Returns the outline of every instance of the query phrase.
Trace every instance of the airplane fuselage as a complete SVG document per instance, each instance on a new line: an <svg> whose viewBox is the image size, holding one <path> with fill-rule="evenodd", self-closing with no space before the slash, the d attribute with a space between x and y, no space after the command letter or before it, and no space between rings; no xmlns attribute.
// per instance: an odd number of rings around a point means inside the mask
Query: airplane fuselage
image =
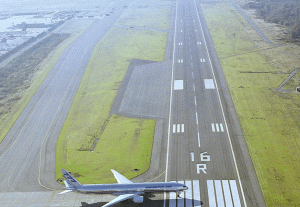
<svg viewBox="0 0 300 207"><path fill-rule="evenodd" d="M171 192L176 192L185 190L186 188L183 187L182 184L170 182L157 182L155 183L143 183L121 184L96 184L82 185L77 187L77 191L81 193L88 193L103 194L107 194L120 195L126 193L142 193L140 192L149 193Z"/></svg>

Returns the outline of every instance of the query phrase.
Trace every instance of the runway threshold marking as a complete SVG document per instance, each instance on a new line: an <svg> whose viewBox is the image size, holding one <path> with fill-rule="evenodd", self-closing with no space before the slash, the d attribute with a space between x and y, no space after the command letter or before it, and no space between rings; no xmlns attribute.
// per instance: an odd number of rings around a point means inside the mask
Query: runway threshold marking
<svg viewBox="0 0 300 207"><path fill-rule="evenodd" d="M207 180L207 184L209 203L209 207L217 207L215 206L222 207L231 207L229 206L241 207L241 204L237 188L236 181L234 180Z"/></svg>
<svg viewBox="0 0 300 207"><path fill-rule="evenodd" d="M169 195L169 207L185 207L183 206L190 207L199 207L201 206L200 195L200 191L199 180L188 180L184 181L176 181L179 183L184 184L188 187L188 191L187 189L184 194L183 191L180 195L180 197L177 197L175 192L170 192ZM175 181L170 181L173 182L177 182ZM177 206L176 204L177 202Z"/></svg>

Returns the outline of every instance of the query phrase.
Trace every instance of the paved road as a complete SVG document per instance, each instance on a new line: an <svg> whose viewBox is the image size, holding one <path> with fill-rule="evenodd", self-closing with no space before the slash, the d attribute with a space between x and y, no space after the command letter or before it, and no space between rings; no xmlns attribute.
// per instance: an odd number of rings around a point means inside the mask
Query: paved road
<svg viewBox="0 0 300 207"><path fill-rule="evenodd" d="M232 1L230 1L232 4L239 12L249 23L258 34L262 38L265 43L273 45L274 44L263 32L251 19L251 18L248 17L237 4Z"/></svg>
<svg viewBox="0 0 300 207"><path fill-rule="evenodd" d="M111 12L113 6L116 10L110 15L101 20L97 20L74 42L66 49L24 110L3 141L0 145L0 174L1 178L0 187L0 192L15 191L38 191L62 188L55 181L55 161L56 141L79 85L93 50L96 45L122 13L125 9L123 3L118 2L110 3L110 8L106 9Z"/></svg>
<svg viewBox="0 0 300 207"><path fill-rule="evenodd" d="M200 6L193 0L178 0L176 9L175 30L173 61L173 79L169 125L169 150L167 156L167 170L166 181L178 181L183 182L191 188L185 193L185 199L176 199L174 193L169 195L170 200L165 205L170 206L189 206L203 206L207 207L220 206L265 206L264 202L247 148L239 125L225 80L210 38Z"/></svg>

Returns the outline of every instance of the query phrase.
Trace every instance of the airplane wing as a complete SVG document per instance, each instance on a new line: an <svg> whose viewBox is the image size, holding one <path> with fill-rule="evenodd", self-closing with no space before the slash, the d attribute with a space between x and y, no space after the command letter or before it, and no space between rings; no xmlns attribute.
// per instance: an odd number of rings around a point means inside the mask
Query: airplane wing
<svg viewBox="0 0 300 207"><path fill-rule="evenodd" d="M134 183L128 179L116 171L112 169L111 168L112 174L113 172L115 178L119 184L127 184Z"/></svg>
<svg viewBox="0 0 300 207"><path fill-rule="evenodd" d="M121 195L111 201L101 207L107 207L120 202L125 200L130 199L139 194L123 194L125 195Z"/></svg>

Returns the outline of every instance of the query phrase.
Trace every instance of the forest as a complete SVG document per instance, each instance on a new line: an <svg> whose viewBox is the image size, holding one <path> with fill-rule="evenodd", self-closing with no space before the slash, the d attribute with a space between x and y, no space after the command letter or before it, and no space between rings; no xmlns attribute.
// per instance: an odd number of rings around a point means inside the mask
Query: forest
<svg viewBox="0 0 300 207"><path fill-rule="evenodd" d="M290 28L289 37L292 40L300 39L300 1L298 0L255 0L251 2L246 3L244 7L246 9L255 9L257 13L258 16L268 22L276 23L279 24L287 26Z"/></svg>

